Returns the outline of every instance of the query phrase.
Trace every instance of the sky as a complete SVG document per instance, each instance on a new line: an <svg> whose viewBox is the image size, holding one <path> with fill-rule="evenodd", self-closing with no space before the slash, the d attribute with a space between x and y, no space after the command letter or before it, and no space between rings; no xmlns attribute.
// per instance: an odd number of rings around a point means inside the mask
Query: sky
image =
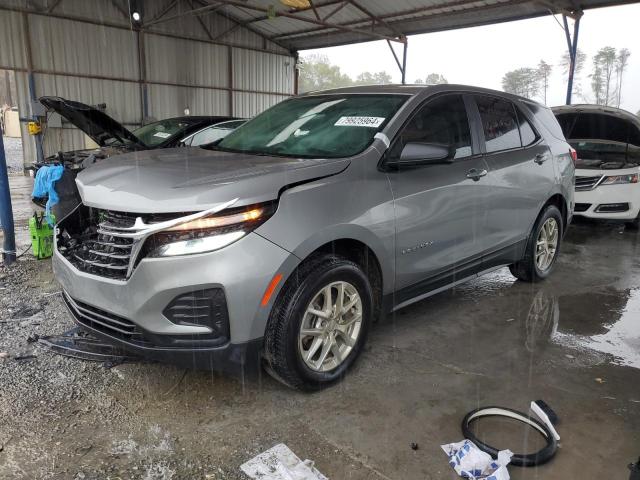
<svg viewBox="0 0 640 480"><path fill-rule="evenodd" d="M450 82L502 90L501 81L505 72L522 67L536 67L541 59L554 66L547 95L547 105L552 106L565 103L566 89L566 79L559 64L561 56L567 49L565 35L561 26L562 18L550 16L488 26L409 36L407 82L412 83L419 78L423 79L430 73L441 73ZM623 79L621 107L634 113L640 111L640 4L587 10L581 20L579 38L579 48L588 55L581 77L582 91L592 98L588 75L591 71L593 55L602 47L611 46L617 49L627 47L632 53ZM395 82L400 82L400 72L385 41L376 41L359 44L304 51L302 55L320 53L328 55L330 61L353 78L363 71L376 71L385 70L391 74ZM585 103L584 99L574 98L572 103ZM396 48L401 59L401 46L397 44Z"/></svg>

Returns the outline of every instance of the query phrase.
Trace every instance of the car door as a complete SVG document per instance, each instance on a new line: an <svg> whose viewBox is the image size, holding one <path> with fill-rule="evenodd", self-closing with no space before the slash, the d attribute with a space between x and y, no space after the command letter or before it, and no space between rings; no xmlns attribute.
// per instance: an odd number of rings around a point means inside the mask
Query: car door
<svg viewBox="0 0 640 480"><path fill-rule="evenodd" d="M416 111L396 136L388 154L388 159L398 158L406 143L413 142L450 146L453 153L447 162L390 170L388 176L394 197L396 228L396 304L464 277L479 264L480 255L486 246L484 242L488 192L484 179L488 168L479 151L476 135L470 127L465 100L461 94L444 94L429 100Z"/></svg>
<svg viewBox="0 0 640 480"><path fill-rule="evenodd" d="M487 182L492 192L488 202L490 211L487 221L487 239L490 245L485 267L507 263L520 258L526 239L543 203L549 196L554 184L555 173L550 151L540 135L535 129L522 108L505 98L486 95L474 96L482 126L485 160L489 167Z"/></svg>

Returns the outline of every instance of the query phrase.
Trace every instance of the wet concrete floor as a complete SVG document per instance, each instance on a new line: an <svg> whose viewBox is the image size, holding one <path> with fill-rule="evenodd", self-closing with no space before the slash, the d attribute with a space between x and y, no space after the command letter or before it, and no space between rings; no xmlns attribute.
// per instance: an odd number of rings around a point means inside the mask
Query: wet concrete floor
<svg viewBox="0 0 640 480"><path fill-rule="evenodd" d="M461 440L460 422L467 412L479 406L498 405L526 411L531 400L543 399L558 413L561 446L552 462L536 468L509 467L514 480L628 479L627 465L640 456L640 235L619 225L573 224L565 241L556 271L549 280L539 284L517 283L506 268L403 309L373 329L364 355L342 382L325 391L310 395L292 392L266 376L259 381L241 382L203 372L184 371L159 364L136 364L92 371L90 379L102 386L99 394L84 395L81 384L88 371L79 360L69 366L86 373L78 378L70 401L40 401L28 415L52 415L61 419L28 431L19 416L13 420L14 435L28 437L28 445L47 453L38 460L20 452L26 447L15 439L0 455L0 474L12 465L38 465L38 472L53 472L53 478L74 478L81 471L86 478L138 478L241 478L239 464L282 441L301 457L314 459L319 470L332 479L457 479L438 445ZM496 422L479 427L481 437L518 453L541 447L539 439L523 430Z"/></svg>

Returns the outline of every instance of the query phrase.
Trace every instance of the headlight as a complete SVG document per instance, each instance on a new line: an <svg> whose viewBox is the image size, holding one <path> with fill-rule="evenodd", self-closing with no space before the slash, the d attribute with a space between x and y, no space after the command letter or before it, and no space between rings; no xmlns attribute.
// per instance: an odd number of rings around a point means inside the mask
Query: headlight
<svg viewBox="0 0 640 480"><path fill-rule="evenodd" d="M610 185L625 184L629 184L638 183L639 177L638 179L638 174L628 174L630 175L609 176L605 177L603 181L602 181L600 185Z"/></svg>
<svg viewBox="0 0 640 480"><path fill-rule="evenodd" d="M209 252L220 249L238 240L265 222L275 211L276 207L275 203L268 203L249 207L229 209L208 217L204 217L174 226L153 235L146 240L144 248L146 257L160 257L175 256Z"/></svg>

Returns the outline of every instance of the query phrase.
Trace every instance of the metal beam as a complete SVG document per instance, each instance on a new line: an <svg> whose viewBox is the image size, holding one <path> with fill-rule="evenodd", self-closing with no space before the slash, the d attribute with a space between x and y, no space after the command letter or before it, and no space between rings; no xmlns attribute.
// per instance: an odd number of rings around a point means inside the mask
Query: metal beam
<svg viewBox="0 0 640 480"><path fill-rule="evenodd" d="M345 7L345 6L349 4L349 0L345 0L342 2L335 8L324 17L323 20L326 21Z"/></svg>
<svg viewBox="0 0 640 480"><path fill-rule="evenodd" d="M172 9L176 6L179 0L170 0L160 12L151 19L150 22L151 24L157 20L161 19L162 18Z"/></svg>
<svg viewBox="0 0 640 480"><path fill-rule="evenodd" d="M335 29L356 34L378 39L395 41L399 41L397 37L381 34L376 32L361 30L338 24L331 24L324 21L311 18L301 17L295 14L289 13L285 11L276 11L276 16L285 17L303 22L321 26L321 29ZM241 2L234 0L215 0L221 3L238 8L267 13L269 9L264 7Z"/></svg>
<svg viewBox="0 0 640 480"><path fill-rule="evenodd" d="M348 0L354 7L362 12L373 20L375 25L377 23L384 26L390 30L394 35L398 36L402 36L402 32L399 31L390 25L382 18L373 14L369 10L364 7L360 5L360 3L355 0Z"/></svg>
<svg viewBox="0 0 640 480"><path fill-rule="evenodd" d="M67 20L74 21L86 24L117 29L122 30L131 31L131 26L113 22L93 19L75 15L55 13L48 14L44 12L29 9L20 7L13 7L0 5L0 11L7 11ZM148 33L163 37L200 42L225 46L231 46L235 48L266 53L270 53L288 57L292 56L288 48L275 42L271 42L288 51L287 53L271 49L260 48L228 42L220 41L214 41L189 35L180 35L158 30L145 29L145 33ZM28 69L11 67L6 68L16 71L26 71Z"/></svg>
<svg viewBox="0 0 640 480"><path fill-rule="evenodd" d="M574 80L577 57L578 45L578 38L580 21L582 13L574 20L574 27L573 38L571 38L569 31L569 24L568 26L567 16L563 15L563 20L569 54L570 62L568 76L566 100L566 104L570 106L572 99L572 95Z"/></svg>
<svg viewBox="0 0 640 480"><path fill-rule="evenodd" d="M62 1L63 0L56 0L47 8L46 12L49 13L53 12Z"/></svg>
<svg viewBox="0 0 640 480"><path fill-rule="evenodd" d="M4 148L2 128L0 124L0 226L2 227L4 239L2 253L3 263L8 266L15 262L16 258L15 231L12 208L9 182L7 168L6 157Z"/></svg>
<svg viewBox="0 0 640 480"><path fill-rule="evenodd" d="M385 21L389 28L393 28L393 23L388 23L392 19L403 16L413 16L412 21L419 20L425 17L435 17L435 15L429 15L429 12L445 9L471 7L467 11L478 10L483 10L497 8L503 8L503 4L499 4L488 6L477 6L477 0L454 0L445 4L424 7L414 8L384 15L380 15L375 18L381 21ZM358 19L340 23L333 26L326 26L318 28L299 30L277 35L271 37L272 40L279 40L299 35L310 34L318 34L332 28L345 27L355 27L367 24L370 19ZM530 3L531 0L514 0L509 3L514 4ZM442 12L437 15L451 15L452 12Z"/></svg>
<svg viewBox="0 0 640 480"><path fill-rule="evenodd" d="M215 11L217 15L219 15L234 23L239 25L260 37L265 41L270 41L281 48L290 51L287 47L277 42L270 40L264 33L249 25L249 21L243 21L234 17L225 11L221 10L225 5L217 0L213 0L218 4L216 6L214 3L214 9L209 12L211 13ZM196 0L201 4L207 6L210 2L203 0Z"/></svg>
<svg viewBox="0 0 640 480"><path fill-rule="evenodd" d="M196 17L200 25L210 40L213 40L214 38L211 32L202 19L201 16L197 15ZM194 9L194 5L192 0L188 0L189 5Z"/></svg>

